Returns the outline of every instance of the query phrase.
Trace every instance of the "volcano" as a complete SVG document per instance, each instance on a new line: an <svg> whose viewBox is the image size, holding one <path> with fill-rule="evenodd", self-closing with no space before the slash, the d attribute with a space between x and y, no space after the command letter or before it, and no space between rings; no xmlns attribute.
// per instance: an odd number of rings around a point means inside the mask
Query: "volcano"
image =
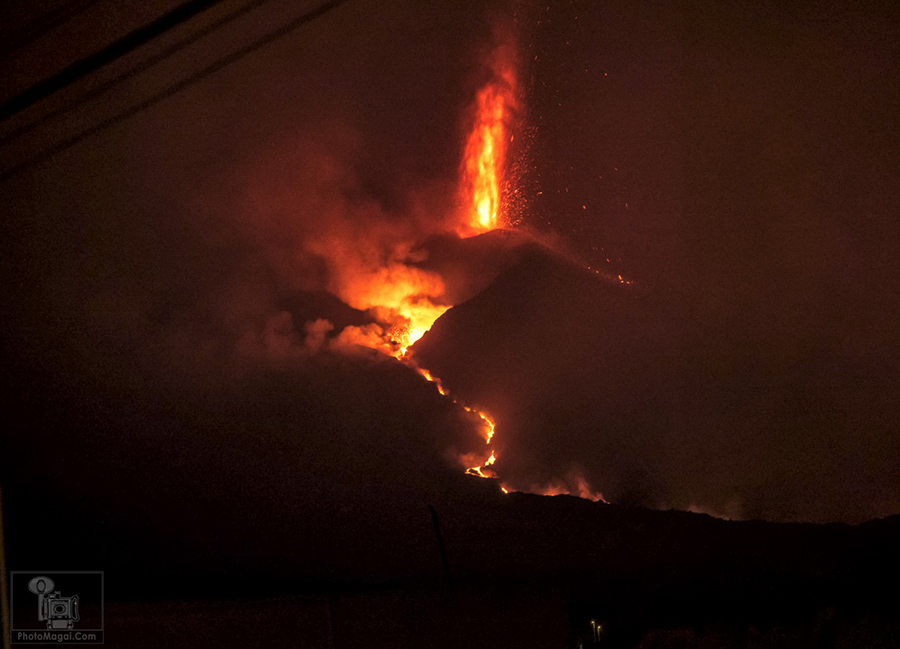
<svg viewBox="0 0 900 649"><path fill-rule="evenodd" d="M820 521L860 521L879 515L879 505L861 512L851 489L856 476L851 465L834 465L829 459L831 441L858 427L880 426L881 414L854 405L860 387L852 383L852 368L838 364L809 366L800 374L787 345L771 332L771 349L760 350L758 342L697 320L671 297L599 273L546 246L520 239L504 270L480 292L446 312L412 349L415 360L440 378L449 392L489 413L496 421L497 472L509 489L542 493L579 493L578 484L585 482L612 502L652 507L713 512L722 517ZM484 246L486 242L466 241L459 245ZM801 477L797 464L806 464Z"/></svg>
<svg viewBox="0 0 900 649"><path fill-rule="evenodd" d="M538 647L655 649L661 647L900 647L898 612L900 345L899 182L900 20L889 2L804 10L775 3L485 2L323 3L318 9L249 0L223 3L140 48L1 125L4 220L0 395L8 422L0 438L0 574L10 572L14 619L37 625L40 602L19 578L27 571L105 571L109 645L117 647ZM7 97L17 97L162 19L160 3L59 2L12 2L2 29L21 44L65 14L72 17L17 52L3 44ZM55 584L65 599L79 594L85 620L103 616L95 601L60 575Z"/></svg>

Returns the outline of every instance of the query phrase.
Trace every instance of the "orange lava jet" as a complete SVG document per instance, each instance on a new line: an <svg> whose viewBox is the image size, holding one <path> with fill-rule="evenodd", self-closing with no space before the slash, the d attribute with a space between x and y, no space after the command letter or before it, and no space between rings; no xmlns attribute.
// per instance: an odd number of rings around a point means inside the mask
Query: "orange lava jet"
<svg viewBox="0 0 900 649"><path fill-rule="evenodd" d="M509 125L510 119L515 107L515 76L510 65L497 65L496 79L481 89L477 96L475 111L475 122L466 144L463 168L463 183L469 205L468 219L460 234L464 236L480 234L495 229L504 223L501 218L501 189L508 143L513 139Z"/></svg>

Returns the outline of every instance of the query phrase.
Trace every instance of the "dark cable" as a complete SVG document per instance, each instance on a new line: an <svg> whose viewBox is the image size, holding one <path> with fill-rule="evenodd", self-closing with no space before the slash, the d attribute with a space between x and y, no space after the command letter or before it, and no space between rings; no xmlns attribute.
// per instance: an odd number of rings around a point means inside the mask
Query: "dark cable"
<svg viewBox="0 0 900 649"><path fill-rule="evenodd" d="M156 64L184 49L227 24L272 0L254 0L254 1L214 22L186 39L166 49L136 66L120 74L108 81L89 91L68 104L53 110L35 120L24 125L14 130L0 138L0 146L15 140L54 118L69 112L120 84L147 70Z"/></svg>
<svg viewBox="0 0 900 649"><path fill-rule="evenodd" d="M191 0L150 23L131 32L98 52L76 62L54 75L39 82L0 105L0 120L6 119L91 73L122 56L223 0Z"/></svg>
<svg viewBox="0 0 900 649"><path fill-rule="evenodd" d="M36 41L57 27L78 15L98 2L98 0L76 0L51 11L23 27L18 34L10 37L0 50L0 58L4 58L31 43Z"/></svg>
<svg viewBox="0 0 900 649"><path fill-rule="evenodd" d="M30 166L53 156L65 150L89 137L133 116L224 68L251 53L304 25L328 13L334 9L353 0L332 0L301 16L242 48L222 58L198 72L169 87L146 100L75 135L23 162L8 169L0 174L0 181L5 180Z"/></svg>

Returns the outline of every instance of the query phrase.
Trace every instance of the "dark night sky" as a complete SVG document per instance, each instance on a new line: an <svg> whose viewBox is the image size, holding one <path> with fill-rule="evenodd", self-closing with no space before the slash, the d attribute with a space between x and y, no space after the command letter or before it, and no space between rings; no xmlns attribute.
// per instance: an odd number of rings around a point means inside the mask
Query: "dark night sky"
<svg viewBox="0 0 900 649"><path fill-rule="evenodd" d="M524 199L513 206L521 225L591 266L634 281L566 292L566 270L544 261L516 265L444 325L444 332L490 313L477 332L481 361L463 339L432 337L464 366L447 368L465 392L491 373L478 362L506 362L509 389L536 395L527 404L509 397L508 436L502 441L517 485L557 477L578 462L594 487L614 500L772 519L853 522L900 512L900 438L895 431L900 394L900 228L900 16L890 3L819 3L791 10L774 1L711 9L710 3L558 2L510 10L507 4L355 0L111 129L2 181L4 399L7 416L0 463L16 513L32 501L118 519L165 545L196 544L220 531L218 513L246 521L220 551L254 553L241 540L255 529L305 529L304 512L339 512L342 503L422 502L473 489L451 462L452 452L478 449L477 424L406 368L368 353L312 353L303 323L324 317L339 325L365 323L368 317L329 296L343 244L376 256L386 241L423 241L453 221L467 107L482 80L494 23L517 34L524 102L515 164ZM302 12L293 2L276 1L72 114L1 150L2 169L137 102ZM101 2L56 35L4 58L3 98L153 18L144 2ZM4 125L3 133L171 43L172 33ZM13 3L7 32L28 19L27 3ZM468 398L503 407L503 396L472 394ZM528 352L510 354L506 329Z"/></svg>

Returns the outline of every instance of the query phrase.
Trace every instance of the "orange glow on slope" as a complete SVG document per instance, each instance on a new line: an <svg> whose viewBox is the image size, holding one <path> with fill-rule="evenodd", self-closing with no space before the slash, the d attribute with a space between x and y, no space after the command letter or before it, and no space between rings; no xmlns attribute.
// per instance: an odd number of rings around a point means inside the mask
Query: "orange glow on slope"
<svg viewBox="0 0 900 649"><path fill-rule="evenodd" d="M392 253L392 258L377 265L354 264L350 261L356 258L351 251L342 251L341 258L348 260L335 280L332 291L351 307L369 311L378 323L362 327L348 327L337 337L341 342L371 347L400 359L404 356L409 346L418 341L451 305L443 303L442 296L445 290L444 282L438 274L414 266L402 248ZM331 251L338 245L331 242ZM352 243L345 243L341 246L352 246Z"/></svg>
<svg viewBox="0 0 900 649"><path fill-rule="evenodd" d="M601 492L594 491L584 477L579 473L574 475L575 488L571 489L566 483L561 480L557 480L543 485L532 485L527 491L531 493L548 496L563 495L572 495L597 502L609 503L604 498Z"/></svg>
<svg viewBox="0 0 900 649"><path fill-rule="evenodd" d="M475 122L468 138L465 150L463 170L464 191L468 202L467 222L460 234L464 236L485 233L502 225L501 210L501 187L505 168L507 145L513 139L509 129L509 121L515 105L515 76L509 66L502 66L497 75L497 80L488 84L480 90L477 96L475 110Z"/></svg>
<svg viewBox="0 0 900 649"><path fill-rule="evenodd" d="M403 318L407 320L408 324L395 325L387 333L398 346L396 357L401 358L406 355L408 347L418 341L431 327L436 320L451 307L442 305L435 305L427 300L413 303L408 302L402 303L397 310Z"/></svg>

